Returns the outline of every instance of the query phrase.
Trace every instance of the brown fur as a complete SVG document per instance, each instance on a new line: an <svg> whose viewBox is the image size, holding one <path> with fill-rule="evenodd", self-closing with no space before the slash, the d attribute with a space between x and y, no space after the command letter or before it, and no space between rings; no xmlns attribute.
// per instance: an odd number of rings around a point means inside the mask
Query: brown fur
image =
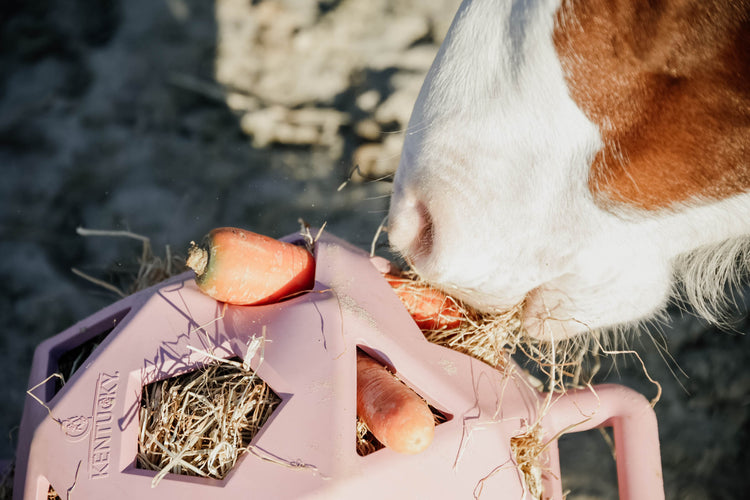
<svg viewBox="0 0 750 500"><path fill-rule="evenodd" d="M558 14L554 40L572 97L588 117L599 126L605 146L593 160L589 176L589 189L601 205L623 204L650 210L673 208L678 204L721 199L750 190L750 0L565 0Z"/></svg>

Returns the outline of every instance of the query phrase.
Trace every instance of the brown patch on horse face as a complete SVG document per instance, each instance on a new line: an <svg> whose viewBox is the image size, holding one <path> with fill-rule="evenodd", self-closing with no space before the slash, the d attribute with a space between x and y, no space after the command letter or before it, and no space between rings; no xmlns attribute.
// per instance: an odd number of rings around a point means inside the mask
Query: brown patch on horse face
<svg viewBox="0 0 750 500"><path fill-rule="evenodd" d="M693 201L722 199L750 189L750 0L565 0L557 15L554 40L571 96L588 118L598 125L605 145L594 159L589 174L589 188L598 203L606 206L622 203L639 208L655 210Z"/></svg>

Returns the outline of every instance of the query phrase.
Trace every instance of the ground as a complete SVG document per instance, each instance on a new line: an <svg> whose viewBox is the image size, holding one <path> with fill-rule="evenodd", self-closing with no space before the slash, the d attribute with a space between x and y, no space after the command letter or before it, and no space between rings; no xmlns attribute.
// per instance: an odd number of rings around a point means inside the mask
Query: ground
<svg viewBox="0 0 750 500"><path fill-rule="evenodd" d="M7 0L0 14L0 161L4 178L0 186L0 316L4 327L0 342L6 360L1 365L0 459L12 459L33 348L41 341L116 299L114 295L72 274L73 267L120 286L132 279L140 246L136 240L77 236L76 227L132 231L150 237L156 253L163 253L167 244L178 254L216 225L236 225L277 237L296 231L300 217L368 249L387 209L388 182L372 180L395 170L404 128L421 81L457 7L458 0L318 0L217 0L210 2L179 0ZM719 331L675 309L672 320L657 337L664 348L657 348L648 333L633 334L630 343L664 391L657 406L667 498L674 499L741 498L750 468L750 364L748 302L738 300L735 331ZM597 431L562 439L563 480L571 499L612 498L615 494L612 454ZM625 383L651 398L657 393L634 356L619 356L616 369L606 370L597 379Z"/></svg>

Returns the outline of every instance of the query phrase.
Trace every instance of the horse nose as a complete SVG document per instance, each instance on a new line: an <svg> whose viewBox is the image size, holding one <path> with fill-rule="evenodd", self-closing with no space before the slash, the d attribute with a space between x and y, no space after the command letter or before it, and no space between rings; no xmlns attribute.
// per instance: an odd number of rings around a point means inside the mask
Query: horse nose
<svg viewBox="0 0 750 500"><path fill-rule="evenodd" d="M388 235L391 245L406 258L412 260L428 256L432 251L435 237L433 220L425 204L415 199L403 199L392 204L390 209L388 223Z"/></svg>

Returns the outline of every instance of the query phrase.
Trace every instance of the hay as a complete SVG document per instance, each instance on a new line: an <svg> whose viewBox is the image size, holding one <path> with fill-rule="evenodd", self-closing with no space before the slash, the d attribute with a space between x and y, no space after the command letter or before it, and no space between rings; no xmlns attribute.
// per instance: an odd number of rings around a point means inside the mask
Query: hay
<svg viewBox="0 0 750 500"><path fill-rule="evenodd" d="M221 363L210 365L196 371L150 384L143 388L140 415L140 430L137 463L138 468L160 471L153 481L154 487L168 473L223 479L279 404L280 399L263 380L236 360L225 360Z"/></svg>
<svg viewBox="0 0 750 500"><path fill-rule="evenodd" d="M542 462L546 445L543 439L544 436L542 427L536 423L520 435L510 438L511 451L515 457L516 466L523 475L528 494L535 499L541 499L543 494L542 479L542 474L546 464Z"/></svg>
<svg viewBox="0 0 750 500"><path fill-rule="evenodd" d="M357 416L356 423L356 441L355 445L358 455L363 456L368 455L385 447L383 444L379 442L371 432L364 421Z"/></svg>
<svg viewBox="0 0 750 500"><path fill-rule="evenodd" d="M512 352L521 338L519 334L520 330L520 322L517 317L517 311L510 311L504 314L492 315L481 315L469 311L464 307L466 318L462 324L455 328L445 329L423 330L426 339L431 342L471 356L499 369L504 368L508 359L506 353Z"/></svg>
<svg viewBox="0 0 750 500"><path fill-rule="evenodd" d="M141 256L138 260L138 266L136 274L132 277L131 284L124 290L118 288L110 283L91 276L77 269L71 269L75 274L122 297L126 296L159 283L170 277L183 272L187 270L184 256L172 254L170 246L165 245L165 254L164 258L154 255L149 238L129 231L105 230L95 230L79 227L76 234L87 237L120 237L137 240L142 242Z"/></svg>

